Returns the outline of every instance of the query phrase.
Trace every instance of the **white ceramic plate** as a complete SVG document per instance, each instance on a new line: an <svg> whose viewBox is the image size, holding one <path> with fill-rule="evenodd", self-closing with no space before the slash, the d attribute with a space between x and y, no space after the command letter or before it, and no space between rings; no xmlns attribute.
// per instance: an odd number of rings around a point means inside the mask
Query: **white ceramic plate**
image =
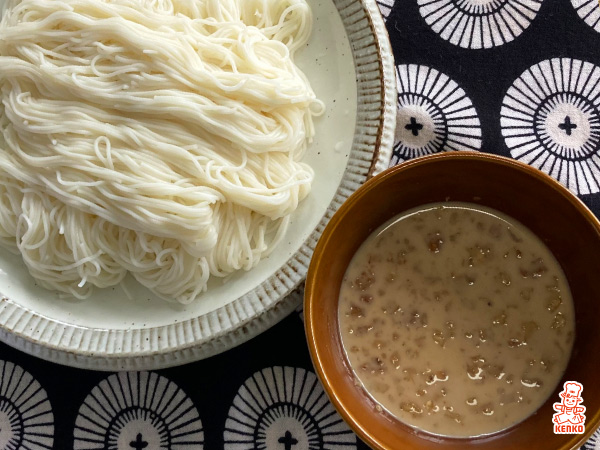
<svg viewBox="0 0 600 450"><path fill-rule="evenodd" d="M316 121L316 138L305 159L315 170L315 179L311 193L294 214L285 240L270 256L249 272L240 272L224 284L217 280L201 298L189 305L172 304L159 299L131 278L126 280L126 286L135 299L129 301L120 287L98 290L86 301L60 299L58 294L37 286L19 257L0 249L0 340L35 356L72 366L103 370L153 369L181 364L213 355L239 344L279 321L299 304L301 293L294 291L304 279L314 246L327 221L343 201L369 176L386 168L390 159L395 121L395 85L392 56L385 28L374 0L308 0L314 15L313 35L307 48L298 54L298 63L307 75L317 95L326 105L326 114Z"/></svg>

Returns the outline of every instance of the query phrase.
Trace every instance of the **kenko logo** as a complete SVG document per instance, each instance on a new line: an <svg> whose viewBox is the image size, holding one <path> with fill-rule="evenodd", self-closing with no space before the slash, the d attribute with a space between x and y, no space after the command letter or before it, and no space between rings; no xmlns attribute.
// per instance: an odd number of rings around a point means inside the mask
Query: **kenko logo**
<svg viewBox="0 0 600 450"><path fill-rule="evenodd" d="M578 405L584 401L581 395L583 388L581 383L572 381L568 381L563 384L564 389L559 395L563 400L559 403L554 403L553 408L558 412L553 415L554 431L555 434L580 434L585 432L585 416L586 406Z"/></svg>

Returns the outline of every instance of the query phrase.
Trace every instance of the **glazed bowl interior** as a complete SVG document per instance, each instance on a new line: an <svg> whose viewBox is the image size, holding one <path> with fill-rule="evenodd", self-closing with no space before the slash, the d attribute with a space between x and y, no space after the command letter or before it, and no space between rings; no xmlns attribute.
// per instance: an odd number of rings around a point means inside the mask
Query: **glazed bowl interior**
<svg viewBox="0 0 600 450"><path fill-rule="evenodd" d="M596 313L600 294L597 272L600 267L600 223L582 202L555 181L538 170L509 159L483 153L453 152L416 159L390 169L366 183L338 211L327 226L316 248L308 273L305 294L305 321L308 341L314 365L334 405L359 436L374 448L389 449L468 449L474 448L497 449L577 449L600 424L600 384L595 382L600 369L600 342ZM576 321L576 336L571 357L562 380L550 397L536 413L514 427L487 437L461 439L440 437L416 431L385 412L378 412L372 399L356 384L342 347L338 324L338 300L341 283L348 264L362 242L378 227L392 217L419 205L446 201L457 201L475 203L496 209L520 221L541 238L559 261L567 277L574 301ZM558 393L566 380L580 381L584 387L582 395L587 409L586 433L582 435L554 435L552 421L553 403L559 401Z"/></svg>

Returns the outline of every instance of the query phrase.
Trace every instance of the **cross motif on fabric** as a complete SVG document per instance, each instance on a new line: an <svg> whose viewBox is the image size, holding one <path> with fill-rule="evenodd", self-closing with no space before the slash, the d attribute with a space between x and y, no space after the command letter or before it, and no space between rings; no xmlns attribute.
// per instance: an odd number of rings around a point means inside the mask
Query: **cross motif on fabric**
<svg viewBox="0 0 600 450"><path fill-rule="evenodd" d="M559 124L558 127L563 130L565 131L568 136L571 136L572 132L572 130L577 128L576 124L571 123L571 120L569 116L566 116L563 123Z"/></svg>
<svg viewBox="0 0 600 450"><path fill-rule="evenodd" d="M290 432L291 431L286 431L284 436L280 437L277 442L284 444L284 449L287 450L291 450L293 445L294 445L298 444L298 440L294 438Z"/></svg>
<svg viewBox="0 0 600 450"><path fill-rule="evenodd" d="M129 444L130 447L137 450L141 450L147 447L148 446L148 442L144 441L141 433L138 433L135 441L131 441Z"/></svg>
<svg viewBox="0 0 600 450"><path fill-rule="evenodd" d="M410 120L410 124L405 125L405 129L409 130L412 132L413 136L417 136L419 135L419 131L423 129L423 125L419 123L418 123L415 117L411 117Z"/></svg>

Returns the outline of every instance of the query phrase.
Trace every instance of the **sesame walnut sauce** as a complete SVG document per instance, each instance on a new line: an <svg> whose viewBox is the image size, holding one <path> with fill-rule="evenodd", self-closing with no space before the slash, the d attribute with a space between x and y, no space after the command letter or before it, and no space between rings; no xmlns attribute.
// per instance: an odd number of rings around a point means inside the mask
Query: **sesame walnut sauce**
<svg viewBox="0 0 600 450"><path fill-rule="evenodd" d="M574 338L574 316L573 303L565 275L552 253L528 228L497 211L472 204L447 202L422 206L394 218L372 233L355 254L345 274L340 293L339 314L342 342L358 382L381 407L408 425L438 435L468 437L494 433L524 420L540 407L556 387L567 365Z"/></svg>

